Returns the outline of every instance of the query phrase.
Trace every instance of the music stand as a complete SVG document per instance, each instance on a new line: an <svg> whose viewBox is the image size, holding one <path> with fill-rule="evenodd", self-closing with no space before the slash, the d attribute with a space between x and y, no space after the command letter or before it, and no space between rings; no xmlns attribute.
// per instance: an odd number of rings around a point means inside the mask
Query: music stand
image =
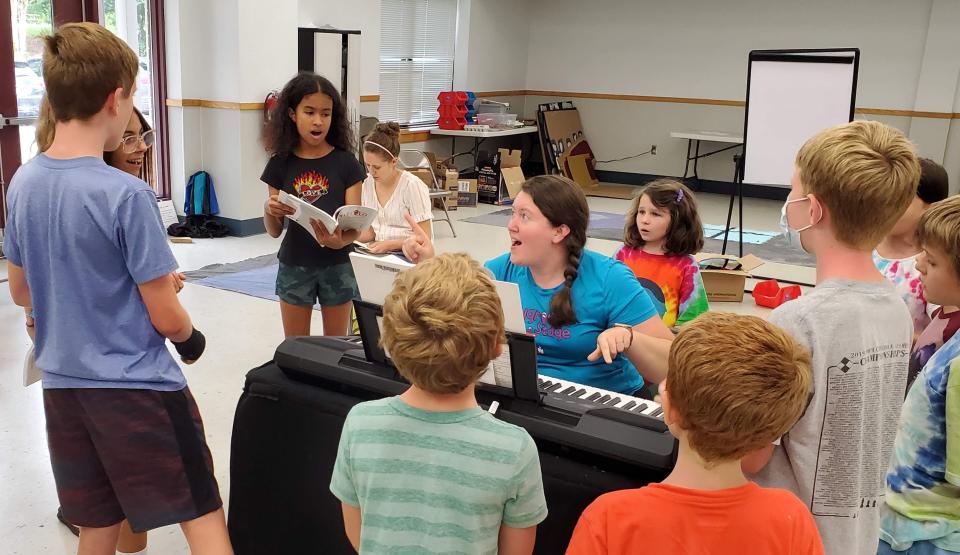
<svg viewBox="0 0 960 555"><path fill-rule="evenodd" d="M539 402L540 396L537 379L536 347L534 337L530 335L514 333L507 331L506 336L510 359L513 396L519 399ZM396 368L380 343L381 335L380 323L383 313L383 307L373 303L355 300L354 309L357 319L366 361ZM500 386L491 386L505 389Z"/></svg>

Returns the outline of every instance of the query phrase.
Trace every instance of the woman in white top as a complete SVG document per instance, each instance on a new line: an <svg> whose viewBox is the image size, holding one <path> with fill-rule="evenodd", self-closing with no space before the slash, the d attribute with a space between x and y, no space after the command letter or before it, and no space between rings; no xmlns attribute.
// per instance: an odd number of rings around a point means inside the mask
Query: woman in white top
<svg viewBox="0 0 960 555"><path fill-rule="evenodd" d="M396 252L400 251L404 240L411 235L412 231L404 218L404 213L409 213L428 237L432 237L432 211L428 187L418 177L398 167L400 126L396 123L380 123L363 141L363 156L368 175L362 184L361 205L377 209L377 217L369 229L360 235L359 241L367 243L370 250L377 253Z"/></svg>

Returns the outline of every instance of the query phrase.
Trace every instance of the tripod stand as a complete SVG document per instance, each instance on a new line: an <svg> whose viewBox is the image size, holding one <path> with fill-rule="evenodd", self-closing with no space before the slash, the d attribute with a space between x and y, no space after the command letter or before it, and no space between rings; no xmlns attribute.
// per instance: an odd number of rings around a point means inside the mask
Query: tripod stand
<svg viewBox="0 0 960 555"><path fill-rule="evenodd" d="M721 254L726 254L731 225L732 216L735 196L737 200L739 210L738 221L739 245L738 256L743 257L743 154L735 154L734 159L735 167L734 180L731 187L729 203Z"/></svg>

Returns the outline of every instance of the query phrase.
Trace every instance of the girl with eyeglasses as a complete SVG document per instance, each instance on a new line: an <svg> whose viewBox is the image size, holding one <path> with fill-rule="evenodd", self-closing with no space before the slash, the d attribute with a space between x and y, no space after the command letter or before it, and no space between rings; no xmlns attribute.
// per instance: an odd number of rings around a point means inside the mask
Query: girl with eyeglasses
<svg viewBox="0 0 960 555"><path fill-rule="evenodd" d="M121 145L114 151L104 153L104 159L107 164L138 177L152 186L155 176L154 159L151 150L156 140L155 132L138 109L134 108L133 114L124 133Z"/></svg>

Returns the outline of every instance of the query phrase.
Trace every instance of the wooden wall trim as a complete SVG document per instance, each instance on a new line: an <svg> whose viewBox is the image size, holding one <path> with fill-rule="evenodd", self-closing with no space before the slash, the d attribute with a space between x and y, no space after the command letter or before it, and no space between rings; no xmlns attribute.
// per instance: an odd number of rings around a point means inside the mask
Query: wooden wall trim
<svg viewBox="0 0 960 555"><path fill-rule="evenodd" d="M739 107L745 107L744 101L733 100L636 95L538 90L506 90L502 91L488 91L475 93L480 98L526 96L535 96L580 98L604 100L644 102L652 102ZM263 103L245 103L197 99L175 99L171 98L166 100L166 105L172 107L199 107L248 111L263 110ZM877 108L856 108L856 114L937 119L960 119L960 113L927 111L883 109ZM379 101L379 95L361 96L361 102L370 102ZM422 132L404 132L405 135L414 134L422 135Z"/></svg>
<svg viewBox="0 0 960 555"><path fill-rule="evenodd" d="M503 90L499 91L495 91L475 92L475 96L479 98L499 97L514 96L525 96L531 91L523 90Z"/></svg>
<svg viewBox="0 0 960 555"><path fill-rule="evenodd" d="M879 115L905 117L932 118L935 119L957 119L960 115L956 113L944 112L917 111L909 110L895 110L871 108L858 108L854 111L859 114L870 115Z"/></svg>
<svg viewBox="0 0 960 555"><path fill-rule="evenodd" d="M652 102L741 107L745 107L745 101L736 100L654 96L562 91L544 90L506 90L502 91L487 91L475 93L477 97L536 96L594 99L604 100L627 101ZM939 119L960 119L960 113L907 110L898 110L874 108L856 108L856 113L866 115L874 115Z"/></svg>
<svg viewBox="0 0 960 555"><path fill-rule="evenodd" d="M418 142L423 142L429 140L431 137L429 130L425 131L413 131L405 130L401 132L400 143L403 144Z"/></svg>
<svg viewBox="0 0 960 555"><path fill-rule="evenodd" d="M699 98L670 97L641 95L632 95L582 92L570 92L539 90L527 90L526 94L532 96L556 96L593 99L625 101L655 102L670 103L743 107L745 102L737 100L707 99Z"/></svg>
<svg viewBox="0 0 960 555"><path fill-rule="evenodd" d="M247 111L262 111L264 104L255 102L249 103L196 99L179 99L167 98L166 105L172 107L198 107Z"/></svg>

